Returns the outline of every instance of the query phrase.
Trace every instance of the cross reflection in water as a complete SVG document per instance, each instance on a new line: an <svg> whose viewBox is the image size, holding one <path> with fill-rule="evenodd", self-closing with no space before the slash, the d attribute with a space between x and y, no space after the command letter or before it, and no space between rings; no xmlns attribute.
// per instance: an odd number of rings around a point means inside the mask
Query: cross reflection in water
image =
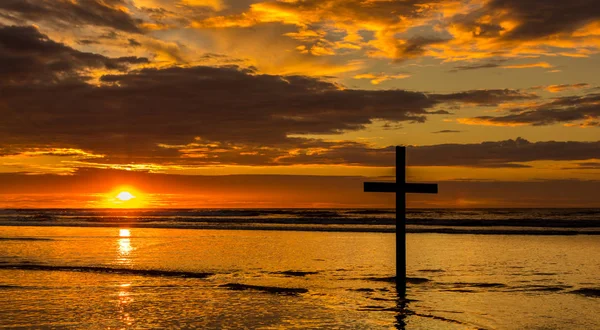
<svg viewBox="0 0 600 330"><path fill-rule="evenodd" d="M395 324L395 328L399 330L404 330L406 327L406 322L405 320L407 316L411 314L411 312L408 308L408 301L409 300L404 297L399 296L397 299L396 305Z"/></svg>

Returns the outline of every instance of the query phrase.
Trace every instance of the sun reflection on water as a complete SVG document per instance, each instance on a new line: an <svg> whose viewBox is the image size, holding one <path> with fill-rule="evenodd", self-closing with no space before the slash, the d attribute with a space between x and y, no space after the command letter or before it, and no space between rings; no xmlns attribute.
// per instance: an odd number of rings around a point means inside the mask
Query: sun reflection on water
<svg viewBox="0 0 600 330"><path fill-rule="evenodd" d="M118 259L117 259L120 264L131 264L131 258L130 254L134 249L131 244L131 239L129 238L131 234L129 229L119 229L119 234L120 238L117 240L118 248L117 246L118 254Z"/></svg>
<svg viewBox="0 0 600 330"><path fill-rule="evenodd" d="M134 319L129 312L130 305L134 300L130 293L131 283L124 283L119 286L118 298L119 320L129 326L133 325Z"/></svg>

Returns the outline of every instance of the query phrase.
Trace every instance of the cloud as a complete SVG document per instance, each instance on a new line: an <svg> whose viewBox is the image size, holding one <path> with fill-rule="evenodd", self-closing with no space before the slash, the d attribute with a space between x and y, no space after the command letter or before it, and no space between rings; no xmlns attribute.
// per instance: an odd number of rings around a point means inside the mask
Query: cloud
<svg viewBox="0 0 600 330"><path fill-rule="evenodd" d="M594 0L582 0L567 2L560 0L550 0L543 3L533 0L492 0L479 7L466 13L461 13L453 17L453 23L461 26L463 30L471 31L474 37L483 39L498 38L504 41L524 41L539 40L553 36L558 38L571 35L591 22L597 21L600 16L600 11L596 8Z"/></svg>
<svg viewBox="0 0 600 330"><path fill-rule="evenodd" d="M366 73L364 74L359 74L354 76L353 78L356 79L369 79L371 83L371 84L376 85L380 84L380 83L388 80L392 80L409 78L411 76L408 74L396 74L390 75L383 73Z"/></svg>
<svg viewBox="0 0 600 330"><path fill-rule="evenodd" d="M578 142L574 141L564 142L547 141L543 142L530 142L520 137L514 140L492 141L469 144L442 144L427 146L409 146L408 151L411 166L457 166L491 168L524 168L532 166L523 163L543 160L558 161L583 160L600 158L600 141L594 142ZM343 164L360 164L374 166L388 166L394 163L395 147L377 148L359 143L347 142L327 145L326 143L315 141L312 148L299 146L299 148L285 156L278 158L278 163L301 164L317 163L322 164L330 163ZM320 143L320 148L316 146Z"/></svg>
<svg viewBox="0 0 600 330"><path fill-rule="evenodd" d="M146 69L119 75L104 75L101 86L57 84L45 87L11 86L3 99L4 105L12 113L0 124L2 140L8 143L39 144L53 142L114 155L150 153L160 159L161 155L177 155L176 151L159 147L158 144L189 144L199 137L204 141L268 145L289 144L288 134L324 134L361 129L375 117L391 121L425 121L427 110L437 102L423 93L398 90L374 91L344 89L334 84L309 77L264 75L235 67L198 67L180 68L174 67L165 69Z"/></svg>
<svg viewBox="0 0 600 330"><path fill-rule="evenodd" d="M97 54L78 51L60 43L55 42L39 32L35 27L19 26L0 26L0 60L3 64L0 68L0 73L3 78L0 85L52 82L71 79L79 80L86 74L81 72L90 69L124 70L130 65L147 63L148 59L135 57L110 58Z"/></svg>
<svg viewBox="0 0 600 330"><path fill-rule="evenodd" d="M520 64L507 65L501 66L502 68L513 69L517 69L536 68L552 68L554 67L550 64L546 62L538 62L534 63Z"/></svg>
<svg viewBox="0 0 600 330"><path fill-rule="evenodd" d="M141 33L139 26L142 22L140 19L133 18L128 12L126 2L122 0L80 0L76 1L66 0L2 0L0 3L0 10L21 20L26 20L34 22L40 21L53 23L63 27L71 27L74 25L93 25L103 27L108 27L127 32L136 33Z"/></svg>
<svg viewBox="0 0 600 330"><path fill-rule="evenodd" d="M425 53L427 47L446 41L447 34L398 36L411 28L425 24L428 19L435 16L438 10L457 3L456 1L427 1L421 0L399 1L379 1L375 2L355 0L306 0L302 1L270 1L254 3L244 13L211 17L201 20L195 20L192 26L199 29L216 29L247 28L276 23L297 28L297 32L286 32L285 34L303 44L299 51L310 51L313 47L312 42L318 41L316 53L323 56L323 50L327 50L326 54L332 54L337 50L363 50L368 56L385 57L401 60L418 57ZM371 41L363 38L364 32L374 32L374 37ZM340 39L340 33L345 35Z"/></svg>
<svg viewBox="0 0 600 330"><path fill-rule="evenodd" d="M464 131L456 130L442 130L433 132L431 132L436 134L445 133L459 133Z"/></svg>
<svg viewBox="0 0 600 330"><path fill-rule="evenodd" d="M419 57L423 55L427 52L426 48L431 45L441 44L449 41L449 39L436 37L426 37L419 36L404 40L398 40L396 47L396 52L394 58L398 61Z"/></svg>
<svg viewBox="0 0 600 330"><path fill-rule="evenodd" d="M455 72L471 70L484 69L494 68L511 69L517 69L540 68L544 68L551 69L555 67L549 63L545 62L541 62L518 64L503 64L508 60L504 59L498 59L498 60L472 64L466 65L459 65L454 67L450 72Z"/></svg>
<svg viewBox="0 0 600 330"><path fill-rule="evenodd" d="M487 90L481 89L483 90L474 90L449 94L442 94L433 96L438 100L445 102L458 102L475 105L488 106L495 106L503 102L527 100L537 99L539 97L534 94L512 89L501 89Z"/></svg>
<svg viewBox="0 0 600 330"><path fill-rule="evenodd" d="M473 70L483 69L494 68L502 67L501 63L505 62L505 60L496 60L498 61L493 61L481 63L462 65L455 66L450 72L455 72Z"/></svg>
<svg viewBox="0 0 600 330"><path fill-rule="evenodd" d="M433 57L447 61L478 61L485 59L537 58L543 55L556 56L585 57L598 52L600 36L599 13L593 0L578 0L567 4L559 0L546 1L541 5L535 0L437 1L412 0L404 1L315 0L283 1L266 1L254 3L245 11L193 20L192 26L199 29L239 29L254 28L268 24L277 24L297 28L295 32L282 33L299 41L298 51L311 53L312 42L319 41L314 53L320 55L334 55L342 43L347 48L367 56L388 58L398 61L423 57ZM504 67L516 69L536 67L553 68L552 64L545 62L508 65ZM497 67L497 63L484 62L480 64L458 66L457 70ZM372 34L371 38L364 38L366 32Z"/></svg>
<svg viewBox="0 0 600 330"><path fill-rule="evenodd" d="M492 0L488 1L472 1L467 5L463 5L451 15L444 17L436 28L446 30L452 37L447 42L430 47L425 54L448 61L479 61L491 58L515 59L520 58L537 58L544 56L586 57L599 52L600 29L598 25L600 13L596 8L594 0L583 0L566 3L560 0L545 1L541 4L534 0ZM483 61L482 67L496 67Z"/></svg>
<svg viewBox="0 0 600 330"><path fill-rule="evenodd" d="M37 148L79 150L80 154L105 155L100 159L94 158L94 162L117 163L212 165L230 164L253 165L312 164L355 164L381 166L389 163L390 151L351 141L328 142L301 136L316 134L335 134L362 129L376 120L392 123L409 122L422 123L432 114L448 114L446 110L435 111L445 105L461 104L485 106L538 98L536 95L516 90L477 90L445 94L432 94L394 89L386 90L370 90L352 89L321 79L295 75L288 76L260 74L253 69L234 66L211 67L207 66L152 68L130 71L129 65L148 61L133 57L111 58L91 53L83 53L51 40L32 27L2 27L0 31L0 59L13 65L2 67L4 71L2 106L5 114L0 126L0 148L11 147L13 153L24 154ZM89 83L85 72L94 68L124 70L118 74L105 74L94 84ZM569 99L556 99L554 105L570 104ZM595 98L585 102L593 105ZM583 102L574 98L571 102Z"/></svg>
<svg viewBox="0 0 600 330"><path fill-rule="evenodd" d="M221 0L181 0L180 3L182 5L186 5L194 7L207 7L212 9L213 10L218 11L223 10L225 6Z"/></svg>
<svg viewBox="0 0 600 330"><path fill-rule="evenodd" d="M463 166L486 167L499 167L523 166L516 163L544 160L560 161L569 160L586 160L600 157L600 141L592 142L579 142L573 141L559 142L553 141L533 142L520 138L514 140L494 141L470 144L445 144L426 146L410 147L410 160L412 166Z"/></svg>
<svg viewBox="0 0 600 330"><path fill-rule="evenodd" d="M595 0L582 0L572 1L552 0L544 1L541 5L539 1L531 0L492 0L487 4L485 8L488 13L497 13L498 21L506 20L510 19L516 22L516 25L502 35L502 39L519 40L529 40L542 38L555 35L570 34L576 31L587 24L600 18L600 11Z"/></svg>
<svg viewBox="0 0 600 330"><path fill-rule="evenodd" d="M546 86L546 90L552 93L557 93L562 92L568 90L574 90L586 88L590 87L590 85L586 83L580 83L576 84L566 84L552 85Z"/></svg>
<svg viewBox="0 0 600 330"><path fill-rule="evenodd" d="M260 147L244 147L243 155L240 154L240 148L222 143L194 143L184 146L173 146L185 155L184 158L201 158L208 163L212 161L215 165L221 162L242 165L287 165L310 164L333 165L388 166L394 163L395 147L375 147L364 143L348 141L331 142L313 139L298 139L287 144L268 148ZM575 141L559 142L552 141L538 142L530 142L520 137L514 140L492 141L469 144L442 144L426 146L409 146L410 166L455 166L489 168L525 168L532 167L526 162L539 161L566 161L583 160L600 158L600 141L592 142L579 142Z"/></svg>
<svg viewBox="0 0 600 330"><path fill-rule="evenodd" d="M577 166L573 167L567 167L561 169L570 170L600 170L600 162L580 162L582 163L578 163L574 164Z"/></svg>
<svg viewBox="0 0 600 330"><path fill-rule="evenodd" d="M568 96L557 98L551 101L523 108L511 109L508 115L500 116L481 116L470 118L463 118L457 120L463 124L480 125L507 126L533 125L537 126L561 123L572 126L579 126L588 127L595 126L600 127L600 94L593 93L582 96Z"/></svg>
<svg viewBox="0 0 600 330"><path fill-rule="evenodd" d="M128 45L132 47L138 47L142 45L141 43L136 40L132 38L129 38L128 41Z"/></svg>

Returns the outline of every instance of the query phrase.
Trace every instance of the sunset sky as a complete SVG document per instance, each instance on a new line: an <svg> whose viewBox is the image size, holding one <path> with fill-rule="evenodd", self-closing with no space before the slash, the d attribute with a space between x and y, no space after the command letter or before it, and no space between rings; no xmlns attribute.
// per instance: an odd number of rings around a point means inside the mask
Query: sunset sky
<svg viewBox="0 0 600 330"><path fill-rule="evenodd" d="M470 1L288 0L273 1L233 0L1 0L0 9L0 207L118 207L113 197L125 188L137 197L135 207L393 207L393 195L362 193L362 181L392 179L395 145L408 145L408 180L440 183L438 196L409 196L409 207L600 207L600 7L597 0L474 0Z"/></svg>

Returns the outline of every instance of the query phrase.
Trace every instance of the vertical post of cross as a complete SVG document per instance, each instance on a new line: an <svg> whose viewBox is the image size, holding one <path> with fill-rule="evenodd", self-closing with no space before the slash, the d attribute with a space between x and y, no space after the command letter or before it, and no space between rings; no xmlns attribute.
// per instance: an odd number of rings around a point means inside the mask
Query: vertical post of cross
<svg viewBox="0 0 600 330"><path fill-rule="evenodd" d="M377 192L396 193L395 201L396 205L396 275L395 280L398 293L403 299L406 294L406 205L406 193L420 193L435 194L439 191L437 184L406 183L406 148L397 146L395 149L396 153L396 182L364 182L364 192Z"/></svg>
<svg viewBox="0 0 600 330"><path fill-rule="evenodd" d="M397 223L396 228L396 282L398 292L405 296L406 288L406 215L406 194L400 191L395 194L396 201L396 219ZM396 146L396 187L404 187L406 183L406 147Z"/></svg>

